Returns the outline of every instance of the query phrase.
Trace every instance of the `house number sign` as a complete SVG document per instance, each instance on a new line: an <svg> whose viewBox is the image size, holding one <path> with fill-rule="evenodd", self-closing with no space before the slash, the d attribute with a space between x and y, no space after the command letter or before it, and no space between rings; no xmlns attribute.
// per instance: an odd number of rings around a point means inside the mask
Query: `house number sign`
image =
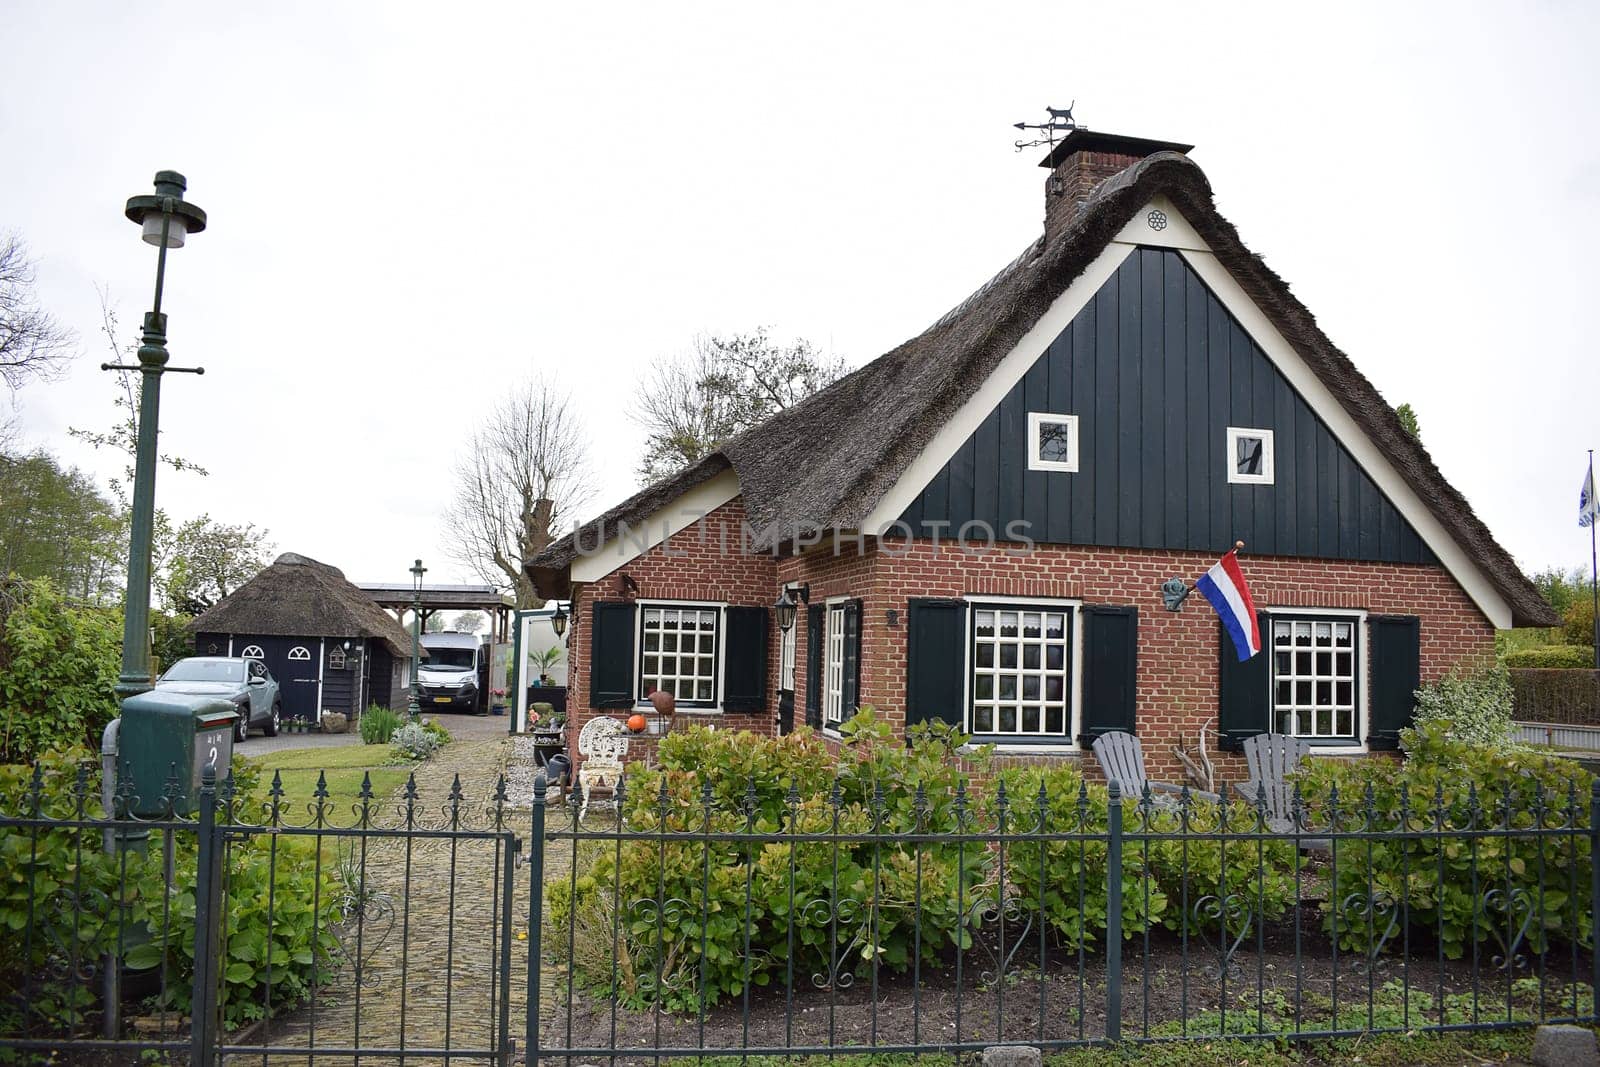
<svg viewBox="0 0 1600 1067"><path fill-rule="evenodd" d="M218 782L229 776L230 770L233 728L230 722L215 723L202 720L198 725L195 739L193 769L193 784L196 791L200 788L203 774L209 767Z"/></svg>

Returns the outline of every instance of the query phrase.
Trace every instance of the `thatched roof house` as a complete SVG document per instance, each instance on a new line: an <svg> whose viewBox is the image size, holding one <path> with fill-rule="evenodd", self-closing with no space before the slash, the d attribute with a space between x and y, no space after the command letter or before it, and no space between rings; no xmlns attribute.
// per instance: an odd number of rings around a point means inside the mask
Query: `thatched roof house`
<svg viewBox="0 0 1600 1067"><path fill-rule="evenodd" d="M284 713L291 717L314 717L320 710L357 711L371 701L388 706L408 682L412 635L336 568L296 553L284 553L232 594L190 623L199 654L255 656L264 660L283 688Z"/></svg>

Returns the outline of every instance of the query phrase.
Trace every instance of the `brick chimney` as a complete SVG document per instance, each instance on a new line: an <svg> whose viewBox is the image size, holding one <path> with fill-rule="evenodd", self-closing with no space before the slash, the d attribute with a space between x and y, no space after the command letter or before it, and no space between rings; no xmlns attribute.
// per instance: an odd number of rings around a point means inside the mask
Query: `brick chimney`
<svg viewBox="0 0 1600 1067"><path fill-rule="evenodd" d="M1046 182L1046 205L1045 228L1047 241L1052 240L1069 226L1079 207L1101 182L1146 157L1162 151L1189 152L1193 146L1079 129L1068 134L1039 165L1052 171Z"/></svg>

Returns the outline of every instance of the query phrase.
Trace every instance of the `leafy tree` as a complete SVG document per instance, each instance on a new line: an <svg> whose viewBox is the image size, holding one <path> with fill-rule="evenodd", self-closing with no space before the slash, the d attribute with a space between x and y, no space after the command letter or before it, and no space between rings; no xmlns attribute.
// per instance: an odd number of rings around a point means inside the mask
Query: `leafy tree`
<svg viewBox="0 0 1600 1067"><path fill-rule="evenodd" d="M250 524L231 525L218 522L204 514L179 526L160 553L161 565L157 583L162 601L171 610L197 616L229 595L265 567L274 547L268 539L267 531Z"/></svg>
<svg viewBox="0 0 1600 1067"><path fill-rule="evenodd" d="M0 586L0 764L28 762L47 751L98 742L101 730L118 713L114 690L120 668L121 616L117 611L71 603L46 578L30 581L9 581Z"/></svg>
<svg viewBox="0 0 1600 1067"><path fill-rule="evenodd" d="M1420 442L1420 424L1414 408L1408 403L1402 403L1395 410L1403 427L1409 435Z"/></svg>
<svg viewBox="0 0 1600 1067"><path fill-rule="evenodd" d="M125 548L122 517L115 505L101 494L91 478L75 468L66 468L46 452L38 451L26 456L0 456L0 577L11 575L28 579L49 579L56 587L89 602L108 602L118 597Z"/></svg>
<svg viewBox="0 0 1600 1067"><path fill-rule="evenodd" d="M585 439L568 395L549 381L533 380L508 393L478 427L455 468L455 494L444 515L449 534L450 555L490 584L513 587L519 608L541 604L524 571L523 563L545 549L591 493Z"/></svg>
<svg viewBox="0 0 1600 1067"><path fill-rule="evenodd" d="M844 375L847 366L842 359L825 356L803 338L786 345L773 340L764 327L751 333L698 337L689 353L658 361L637 391L634 415L647 429L646 449L638 470L641 483L655 482L703 458L740 432L799 402Z"/></svg>
<svg viewBox="0 0 1600 1067"><path fill-rule="evenodd" d="M1575 600L1590 598L1590 588L1587 568L1581 566L1570 571L1559 567L1549 567L1528 577L1556 612L1564 616Z"/></svg>

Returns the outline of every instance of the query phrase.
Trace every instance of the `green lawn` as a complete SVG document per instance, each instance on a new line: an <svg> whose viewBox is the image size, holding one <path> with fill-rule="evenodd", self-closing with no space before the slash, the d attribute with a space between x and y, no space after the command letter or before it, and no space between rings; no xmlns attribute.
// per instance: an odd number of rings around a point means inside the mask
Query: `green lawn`
<svg viewBox="0 0 1600 1067"><path fill-rule="evenodd" d="M346 746L278 751L255 757L244 754L251 763L261 769L262 792L269 789L275 772L280 773L284 792L283 803L286 816L297 822L303 822L315 797L319 775L326 775L330 821L348 826L358 805L364 779L368 776L375 807L403 785L414 764L386 764L392 752L388 745L355 744Z"/></svg>

